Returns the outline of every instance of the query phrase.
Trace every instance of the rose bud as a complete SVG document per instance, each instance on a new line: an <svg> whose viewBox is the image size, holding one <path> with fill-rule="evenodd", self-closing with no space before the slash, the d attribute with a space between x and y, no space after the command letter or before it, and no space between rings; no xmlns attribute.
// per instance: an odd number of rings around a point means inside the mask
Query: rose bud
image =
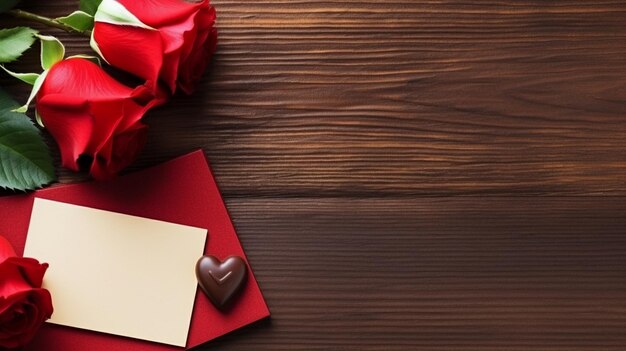
<svg viewBox="0 0 626 351"><path fill-rule="evenodd" d="M146 81L146 85L154 90L160 80L174 93L178 87L187 94L192 93L198 80L208 64L217 44L217 32L214 26L216 15L208 0L192 2L181 0L155 0L147 1L125 0L103 0L95 16L95 23L92 35L92 48L96 51L111 65L140 77Z"/></svg>
<svg viewBox="0 0 626 351"><path fill-rule="evenodd" d="M105 179L110 178L127 166L135 159L145 143L147 128L140 120L150 108L166 101L164 96L154 97L151 91L143 85L133 89L120 83L107 74L101 67L91 61L80 58L71 58L59 62L50 69L37 95L36 111L44 125L56 141L60 149L63 166L76 171L80 168L88 168L94 179Z"/></svg>
<svg viewBox="0 0 626 351"><path fill-rule="evenodd" d="M46 290L41 288L43 276L48 266L47 264L40 264L37 260L30 258L17 257L10 243L4 238L0 236L0 349L12 349L20 347L28 343L33 337L43 322L51 317L53 309L50 293Z"/></svg>

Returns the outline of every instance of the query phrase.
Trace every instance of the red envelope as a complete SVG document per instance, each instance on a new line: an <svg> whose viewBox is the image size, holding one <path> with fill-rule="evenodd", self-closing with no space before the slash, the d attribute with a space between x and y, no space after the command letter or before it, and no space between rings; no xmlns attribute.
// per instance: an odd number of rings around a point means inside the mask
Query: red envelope
<svg viewBox="0 0 626 351"><path fill-rule="evenodd" d="M203 152L196 151L153 168L127 175L108 182L96 182L59 186L38 191L34 193L0 198L0 233L12 243L17 253L22 255L29 224L33 200L36 197L148 218L209 229L205 253L224 259L231 255L239 255L247 261ZM186 349L194 347L256 321L269 316L269 311L251 269L246 285L229 310L221 312L215 308L201 291L197 292ZM69 351L125 351L129 350L152 351L180 351L179 347L46 323L26 350Z"/></svg>

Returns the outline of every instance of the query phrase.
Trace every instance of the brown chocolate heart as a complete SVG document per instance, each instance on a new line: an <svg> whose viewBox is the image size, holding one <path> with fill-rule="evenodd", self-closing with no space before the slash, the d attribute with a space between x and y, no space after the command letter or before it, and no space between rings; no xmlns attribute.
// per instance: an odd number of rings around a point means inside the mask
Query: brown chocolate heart
<svg viewBox="0 0 626 351"><path fill-rule="evenodd" d="M200 287L213 303L217 307L221 309L227 306L232 297L235 296L245 283L247 275L247 267L245 262L241 257L235 256L228 257L224 262L220 262L216 257L208 255L200 258L196 265L196 274Z"/></svg>

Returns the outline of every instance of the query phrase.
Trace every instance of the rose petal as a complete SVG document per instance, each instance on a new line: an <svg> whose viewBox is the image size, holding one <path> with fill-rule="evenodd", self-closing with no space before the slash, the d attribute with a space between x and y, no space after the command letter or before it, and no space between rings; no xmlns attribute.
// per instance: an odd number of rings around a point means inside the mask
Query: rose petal
<svg viewBox="0 0 626 351"><path fill-rule="evenodd" d="M54 310L53 308L52 299L49 291L41 288L31 290L31 297L34 304L38 306L42 320L45 320L50 318Z"/></svg>
<svg viewBox="0 0 626 351"><path fill-rule="evenodd" d="M51 94L49 95L40 95L37 104L37 110L43 121L46 128L55 139L60 149L63 166L76 171L80 169L77 161L80 155L84 153L90 141L94 126L94 122L86 107L86 101L74 100L74 97L61 94Z"/></svg>
<svg viewBox="0 0 626 351"><path fill-rule="evenodd" d="M105 59L111 64L116 67L126 71L146 80L146 85L154 91L156 88L160 71L162 66L162 59L163 45L160 32L137 27L113 25L108 23L96 22L94 29L94 37Z"/></svg>
<svg viewBox="0 0 626 351"><path fill-rule="evenodd" d="M44 274L48 267L47 263L40 264L38 260L32 258L22 257L13 257L6 260L5 264L14 265L19 270L22 276L31 287L37 288L41 287Z"/></svg>
<svg viewBox="0 0 626 351"><path fill-rule="evenodd" d="M0 306L3 306L3 310L0 314L0 349L5 348L15 348L24 345L30 341L42 323L52 315L52 305L50 295L48 291L43 289L33 289L9 296L9 298L2 300Z"/></svg>
<svg viewBox="0 0 626 351"><path fill-rule="evenodd" d="M116 67L136 75L146 80L146 85L154 91L157 86L157 80L164 82L173 94L179 86L188 94L194 90L196 82L206 68L208 61L215 50L216 38L217 33L214 28L215 12L207 0L192 2L177 0L149 0L140 2L129 0L122 0L122 4L141 21L153 27L156 31L136 27L97 22L94 28L94 38L100 50L109 63ZM156 37L158 33L160 41Z"/></svg>
<svg viewBox="0 0 626 351"><path fill-rule="evenodd" d="M110 100L106 101L91 101L89 107L89 112L91 116L98 116L93 119L94 125L89 144L85 151L87 154L99 154L104 157L108 158L108 155L105 155L100 152L101 150L114 134L120 122L124 117L124 106L125 100Z"/></svg>
<svg viewBox="0 0 626 351"><path fill-rule="evenodd" d="M186 67L179 74L178 81L178 85L186 94L190 94L195 90L195 86L197 82L206 69L212 55L215 51L217 46L217 30L212 26L215 19L215 11L212 7L209 9L202 9L199 13L196 20L198 26L204 26L195 39L194 45L190 51L183 56L180 63L181 67Z"/></svg>
<svg viewBox="0 0 626 351"><path fill-rule="evenodd" d="M127 166L133 159L139 150L129 150L125 153L116 151L123 154L124 162L112 159L120 157L114 151L115 138L135 126L149 109L166 101L169 96L159 84L153 89L143 86L132 89L116 81L95 64L86 60L74 58L63 61L54 66L49 73L38 96L38 111L45 125L60 147L63 165L77 171L80 167L78 160L83 156L87 156L92 159L90 167L95 179L106 179L111 177L121 169L120 165ZM64 85L63 80L72 80L72 77L77 77L83 89L79 89L76 83ZM58 75L65 75L61 79Z"/></svg>
<svg viewBox="0 0 626 351"><path fill-rule="evenodd" d="M126 131L113 137L106 146L107 151L110 155L108 159L102 158L96 158L92 164L91 173L96 179L108 179L112 177L119 171L127 166L136 158L143 147L147 139L147 127L141 123L136 123L133 127Z"/></svg>
<svg viewBox="0 0 626 351"><path fill-rule="evenodd" d="M187 18L197 11L197 8L204 6L209 6L209 1L205 0L194 2L175 0L145 0L141 1L131 0L117 0L123 5L142 22L152 27L161 27L164 25L178 22Z"/></svg>
<svg viewBox="0 0 626 351"><path fill-rule="evenodd" d="M197 35L196 18L198 17L197 13L189 16L184 20L175 24L163 27L159 29L165 44L163 55L163 65L160 73L160 77L169 87L173 93L176 88L176 84L181 58L185 57L192 50L193 44Z"/></svg>
<svg viewBox="0 0 626 351"><path fill-rule="evenodd" d="M184 70L180 75L178 79L178 86L187 94L192 94L199 79L206 69L217 44L217 30L213 30L207 35L208 37L205 46L200 48L194 52L181 64L185 67L193 67L193 69Z"/></svg>
<svg viewBox="0 0 626 351"><path fill-rule="evenodd" d="M3 333L12 334L14 335L22 333L27 328L30 323L29 315L30 309L27 303L21 302L14 305L12 309L10 310L11 318L4 323L2 323L3 327Z"/></svg>
<svg viewBox="0 0 626 351"><path fill-rule="evenodd" d="M1 296L8 300L14 295L26 291L33 289L24 278L18 266L11 264L8 260L0 264L0 277L3 277L0 281L0 296ZM0 314L6 306L0 305Z"/></svg>
<svg viewBox="0 0 626 351"><path fill-rule="evenodd" d="M134 90L120 83L110 76L100 67L96 64L88 60L79 58L71 58L62 61L54 65L50 70L37 96L42 96L56 94L63 94L78 101L85 100L85 96L90 99L112 99L126 97Z"/></svg>

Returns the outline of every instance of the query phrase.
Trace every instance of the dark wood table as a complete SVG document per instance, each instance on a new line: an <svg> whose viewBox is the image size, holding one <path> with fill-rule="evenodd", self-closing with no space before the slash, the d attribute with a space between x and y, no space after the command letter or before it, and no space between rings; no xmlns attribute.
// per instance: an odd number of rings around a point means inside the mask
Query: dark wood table
<svg viewBox="0 0 626 351"><path fill-rule="evenodd" d="M211 161L233 219L272 312L272 318L207 344L199 350L626 350L626 1L372 1L216 0L220 34L219 50L196 95L178 97L146 118L151 128L150 143L131 171L160 163L201 146ZM34 1L28 9L50 16L68 14L78 1ZM73 53L88 52L85 39L54 32L65 40ZM25 89L3 77L10 91L24 97ZM62 182L84 179L63 171Z"/></svg>

